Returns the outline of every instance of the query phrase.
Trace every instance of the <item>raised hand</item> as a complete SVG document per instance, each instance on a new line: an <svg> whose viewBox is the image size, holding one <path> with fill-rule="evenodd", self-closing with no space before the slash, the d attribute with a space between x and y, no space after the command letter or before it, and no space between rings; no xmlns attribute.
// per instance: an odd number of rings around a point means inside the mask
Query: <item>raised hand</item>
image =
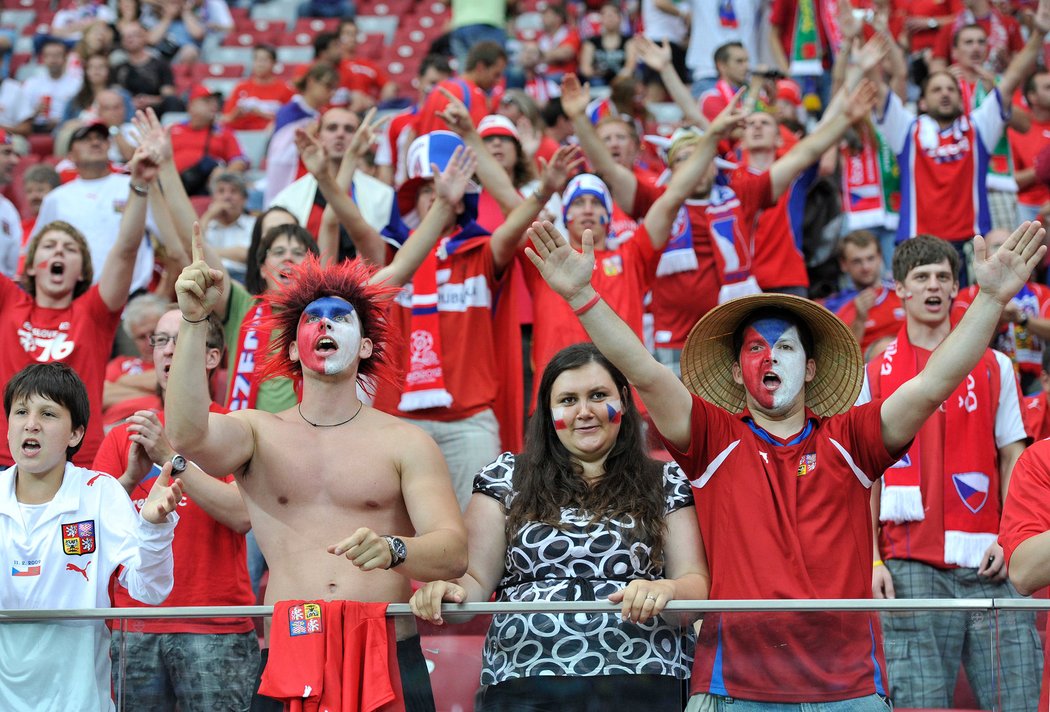
<svg viewBox="0 0 1050 712"><path fill-rule="evenodd" d="M435 177L434 187L437 197L452 206L456 206L462 198L471 178L476 170L477 162L473 150L465 146L458 146L454 151L444 171L439 172L436 165L432 163L432 170Z"/></svg>
<svg viewBox="0 0 1050 712"><path fill-rule="evenodd" d="M375 143L381 126L390 119L390 114L375 120L376 108L374 107L368 111L355 132L346 150L346 155L356 159L362 158Z"/></svg>
<svg viewBox="0 0 1050 712"><path fill-rule="evenodd" d="M172 466L169 460L164 465L159 475L153 485L141 510L141 515L145 520L155 524L165 523L168 514L175 511L183 496L181 478L171 479Z"/></svg>
<svg viewBox="0 0 1050 712"><path fill-rule="evenodd" d="M743 97L747 88L741 88L734 95L727 105L710 123L708 131L718 138L726 138L734 129L742 127L748 113L742 105Z"/></svg>
<svg viewBox="0 0 1050 712"><path fill-rule="evenodd" d="M139 110L132 119L132 123L139 136L139 147L145 147L149 152L154 162L159 165L172 158L172 146L169 133L161 123L154 110L148 107L144 110Z"/></svg>
<svg viewBox="0 0 1050 712"><path fill-rule="evenodd" d="M127 419L129 438L133 444L138 444L144 451L152 463L161 463L169 460L176 454L165 435L163 426L155 412L148 410L139 410Z"/></svg>
<svg viewBox="0 0 1050 712"><path fill-rule="evenodd" d="M849 0L838 0L837 7L837 15L839 27L841 34L844 39L852 39L857 37L860 33L862 29L862 24L856 17L853 12L853 7Z"/></svg>
<svg viewBox="0 0 1050 712"><path fill-rule="evenodd" d="M634 42L639 54L639 58L649 67L658 73L671 64L672 58L671 48L666 38L661 45L656 44L653 40L643 35L637 35L629 41Z"/></svg>
<svg viewBox="0 0 1050 712"><path fill-rule="evenodd" d="M438 89L448 102L444 109L439 111L435 114L444 121L450 130L464 137L475 131L473 121L465 104L457 97L444 87L439 86Z"/></svg>
<svg viewBox="0 0 1050 712"><path fill-rule="evenodd" d="M194 222L191 244L191 263L183 269L175 285L176 297L184 320L191 322L203 321L212 311L222 295L223 271L211 268L204 259L204 242L199 222Z"/></svg>
<svg viewBox="0 0 1050 712"><path fill-rule="evenodd" d="M889 41L884 35L877 34L871 37L854 56L855 61L862 71L866 73L880 66L890 48Z"/></svg>
<svg viewBox="0 0 1050 712"><path fill-rule="evenodd" d="M132 183L139 185L143 183L151 183L156 179L159 169L159 165L156 161L154 152L142 145L136 148L128 165L132 178Z"/></svg>
<svg viewBox="0 0 1050 712"><path fill-rule="evenodd" d="M317 177L330 170L326 153L317 135L317 125L305 129L301 127L295 130L295 144L300 158L311 175Z"/></svg>
<svg viewBox="0 0 1050 712"><path fill-rule="evenodd" d="M868 79L864 79L854 89L849 96L845 110L845 116L852 124L868 118L878 99L878 91L876 85Z"/></svg>
<svg viewBox="0 0 1050 712"><path fill-rule="evenodd" d="M562 78L561 93L562 109L568 118L573 119L583 114L590 102L590 90L589 83L581 84L577 76L572 73L568 73Z"/></svg>
<svg viewBox="0 0 1050 712"><path fill-rule="evenodd" d="M579 146L572 145L559 147L548 164L542 157L540 160L542 169L540 195L551 195L562 192L568 181L585 162L585 158Z"/></svg>
<svg viewBox="0 0 1050 712"><path fill-rule="evenodd" d="M527 157L534 157L538 151L542 138L542 134L536 130L531 121L526 116L522 116L516 123L519 134L522 151Z"/></svg>
<svg viewBox="0 0 1050 712"><path fill-rule="evenodd" d="M568 301L590 285L595 263L593 243L593 236L590 230L585 231L582 238L582 252L576 251L551 222L534 222L527 232L533 247L526 247L525 253L539 271L542 277L554 291Z"/></svg>
<svg viewBox="0 0 1050 712"><path fill-rule="evenodd" d="M463 603L466 599L466 590L461 586L453 582L439 580L429 582L424 585L413 594L409 601L412 612L421 619L441 626L444 622L441 613L441 602Z"/></svg>
<svg viewBox="0 0 1050 712"><path fill-rule="evenodd" d="M990 296L1005 307L1027 281L1033 270L1041 261L1046 252L1043 242L1046 232L1038 222L1025 222L1020 225L1000 247L990 256L983 236L974 236L974 269L977 283L981 292Z"/></svg>

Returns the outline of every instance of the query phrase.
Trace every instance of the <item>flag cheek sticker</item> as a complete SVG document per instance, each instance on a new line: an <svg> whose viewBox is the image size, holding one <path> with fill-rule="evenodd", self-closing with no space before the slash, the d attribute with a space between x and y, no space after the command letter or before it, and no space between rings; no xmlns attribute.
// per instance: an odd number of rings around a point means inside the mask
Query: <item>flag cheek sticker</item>
<svg viewBox="0 0 1050 712"><path fill-rule="evenodd" d="M568 428L567 409L563 407L557 407L552 409L552 417L555 429L559 431L564 430Z"/></svg>
<svg viewBox="0 0 1050 712"><path fill-rule="evenodd" d="M606 408L609 424L617 424L621 422L622 414L622 404L620 400L613 399L606 402Z"/></svg>

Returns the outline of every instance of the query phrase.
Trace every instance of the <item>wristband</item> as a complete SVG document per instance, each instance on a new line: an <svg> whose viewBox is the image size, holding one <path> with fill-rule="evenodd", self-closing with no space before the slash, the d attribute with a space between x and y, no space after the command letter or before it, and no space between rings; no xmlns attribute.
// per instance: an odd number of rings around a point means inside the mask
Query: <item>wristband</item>
<svg viewBox="0 0 1050 712"><path fill-rule="evenodd" d="M194 324L201 323L208 320L210 315L205 315L202 319L193 320L186 318L185 315L182 315L182 319L188 323Z"/></svg>
<svg viewBox="0 0 1050 712"><path fill-rule="evenodd" d="M594 307L599 302L601 298L599 294L595 293L595 295L586 303L580 307L574 310L574 314L578 317L583 315Z"/></svg>
<svg viewBox="0 0 1050 712"><path fill-rule="evenodd" d="M875 559L873 562L873 568L881 566L884 566L884 562L880 559Z"/></svg>
<svg viewBox="0 0 1050 712"><path fill-rule="evenodd" d="M148 184L144 186L137 185L132 182L130 185L131 190L137 195L144 197L148 196L149 188Z"/></svg>

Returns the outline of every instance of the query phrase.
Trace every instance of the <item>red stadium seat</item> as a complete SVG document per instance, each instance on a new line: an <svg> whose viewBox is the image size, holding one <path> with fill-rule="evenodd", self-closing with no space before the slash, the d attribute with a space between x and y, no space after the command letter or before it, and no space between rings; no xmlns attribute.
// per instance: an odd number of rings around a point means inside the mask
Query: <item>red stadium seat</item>
<svg viewBox="0 0 1050 712"><path fill-rule="evenodd" d="M473 710L475 694L480 685L484 635L467 635L457 632L445 631L442 635L423 636L421 642L423 653L431 670L431 682L437 712L453 712L457 710Z"/></svg>
<svg viewBox="0 0 1050 712"><path fill-rule="evenodd" d="M312 37L323 31L332 32L338 32L340 18L300 18L296 22L292 30L293 34L304 33L308 33Z"/></svg>

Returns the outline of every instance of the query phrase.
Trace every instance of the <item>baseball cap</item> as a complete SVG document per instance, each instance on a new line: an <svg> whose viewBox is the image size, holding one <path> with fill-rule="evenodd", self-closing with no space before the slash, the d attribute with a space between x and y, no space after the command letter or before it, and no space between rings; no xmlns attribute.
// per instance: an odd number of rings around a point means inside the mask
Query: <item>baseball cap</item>
<svg viewBox="0 0 1050 712"><path fill-rule="evenodd" d="M789 102L796 106L802 105L802 97L801 90L798 84L790 79L779 79L776 83L776 100L784 100Z"/></svg>
<svg viewBox="0 0 1050 712"><path fill-rule="evenodd" d="M520 142L520 135L517 128L510 119L502 115L492 114L484 117L479 123L477 129L479 134L482 138L497 137L495 136L512 138Z"/></svg>
<svg viewBox="0 0 1050 712"><path fill-rule="evenodd" d="M217 98L220 93L208 89L206 86L198 84L192 88L189 94L188 101L204 98Z"/></svg>
<svg viewBox="0 0 1050 712"><path fill-rule="evenodd" d="M110 135L109 128L103 123L98 121L86 124L78 128L72 135L70 139L71 144L85 138L92 133L97 133L107 139Z"/></svg>

